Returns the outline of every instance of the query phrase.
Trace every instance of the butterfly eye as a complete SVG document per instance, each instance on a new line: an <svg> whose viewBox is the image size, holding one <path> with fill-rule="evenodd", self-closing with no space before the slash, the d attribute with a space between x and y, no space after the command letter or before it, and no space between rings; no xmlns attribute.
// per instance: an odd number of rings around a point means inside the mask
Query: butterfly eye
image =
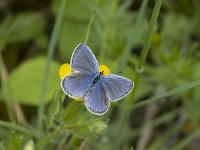
<svg viewBox="0 0 200 150"><path fill-rule="evenodd" d="M63 64L62 64L59 69L59 75L61 79L66 76L70 74L71 73L72 73L70 65L67 63Z"/></svg>
<svg viewBox="0 0 200 150"><path fill-rule="evenodd" d="M100 65L98 69L99 72L103 74L101 75L106 75L110 74L110 71L108 67L104 65Z"/></svg>

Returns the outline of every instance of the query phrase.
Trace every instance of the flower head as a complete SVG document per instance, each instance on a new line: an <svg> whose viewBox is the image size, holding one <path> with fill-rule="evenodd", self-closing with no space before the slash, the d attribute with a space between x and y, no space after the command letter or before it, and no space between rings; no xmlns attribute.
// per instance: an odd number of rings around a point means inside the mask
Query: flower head
<svg viewBox="0 0 200 150"><path fill-rule="evenodd" d="M103 75L107 75L111 73L110 72L109 68L105 65L104 66L103 64L99 66L98 70L100 73L101 71Z"/></svg>
<svg viewBox="0 0 200 150"><path fill-rule="evenodd" d="M72 73L70 65L67 63L63 64L62 64L59 69L59 75L60 79L61 79L66 76Z"/></svg>

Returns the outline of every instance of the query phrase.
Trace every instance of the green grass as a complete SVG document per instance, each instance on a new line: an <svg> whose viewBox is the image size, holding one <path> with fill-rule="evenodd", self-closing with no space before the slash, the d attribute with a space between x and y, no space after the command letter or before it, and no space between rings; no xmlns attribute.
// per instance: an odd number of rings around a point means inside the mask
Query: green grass
<svg viewBox="0 0 200 150"><path fill-rule="evenodd" d="M51 63L56 47L60 32L61 32L61 29L64 16L64 9L66 4L66 0L62 0L61 4L60 5L60 12L59 10L58 15L55 24L52 34L52 35L49 42L48 51L47 62L44 75L44 80L42 90L41 92L40 103L38 110L38 126L39 132L41 132L43 131L43 127L44 109L44 101L47 90L49 75L50 71L50 67Z"/></svg>
<svg viewBox="0 0 200 150"><path fill-rule="evenodd" d="M28 3L24 0L1 4L0 29L0 73L1 77L0 88L0 149L13 150L22 150L28 145L32 149L62 150L67 149L78 150L91 149L97 150L126 149L142 148L147 150L166 149L180 150L185 149L198 149L200 134L199 106L200 72L200 51L199 12L200 2L184 0L164 1L160 0L150 1L129 0L125 1L113 0L109 1L59 0L46 1L39 3L33 0ZM134 81L135 86L130 94L121 101L113 102L105 116L96 116L87 111L83 102L74 101L63 93L60 86L60 80L58 74L59 66L64 63L69 63L72 52L79 42L87 44L93 51L99 63L108 66L112 73L121 75Z"/></svg>
<svg viewBox="0 0 200 150"><path fill-rule="evenodd" d="M142 102L140 102L137 104L133 105L133 108L137 108L142 107L146 105L148 105L152 103L156 102L160 100L164 100L164 98L178 94L186 91L196 87L200 86L200 80L199 80L197 81L196 81L188 83L185 84L170 90L168 90L168 91L161 94L157 96L146 100Z"/></svg>
<svg viewBox="0 0 200 150"><path fill-rule="evenodd" d="M6 128L10 130L13 130L18 131L25 134L30 135L34 137L37 137L38 135L38 133L31 129L26 128L22 126L11 123L10 122L0 121L0 126Z"/></svg>

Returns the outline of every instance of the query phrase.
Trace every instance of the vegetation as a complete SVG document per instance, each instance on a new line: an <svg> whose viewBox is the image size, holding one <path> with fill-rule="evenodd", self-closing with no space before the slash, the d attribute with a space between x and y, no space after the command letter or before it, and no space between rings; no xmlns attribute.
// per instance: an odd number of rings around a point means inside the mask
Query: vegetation
<svg viewBox="0 0 200 150"><path fill-rule="evenodd" d="M169 149L176 150L194 150L199 149L200 131L200 97L200 27L200 2L196 0L175 0L171 1L161 0L148 1L130 0L53 0L49 1L25 0L13 0L9 1L3 0L0 4L0 94L0 150L55 150L75 149L84 150L92 149L147 150ZM69 63L74 48L81 42L87 43L95 54L100 64L108 65L112 73L124 76L134 81L135 86L132 92L122 100L111 104L109 111L104 116L96 116L88 112L82 102L71 99L63 93L60 86L59 69L60 64Z"/></svg>

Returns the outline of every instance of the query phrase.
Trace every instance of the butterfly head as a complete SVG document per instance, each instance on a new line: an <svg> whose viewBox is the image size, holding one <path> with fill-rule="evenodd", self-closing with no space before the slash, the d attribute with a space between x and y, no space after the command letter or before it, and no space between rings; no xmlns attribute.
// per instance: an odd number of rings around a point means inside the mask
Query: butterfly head
<svg viewBox="0 0 200 150"><path fill-rule="evenodd" d="M98 69L98 70L100 74L105 76L111 73L110 72L110 71L108 67L104 65L100 65Z"/></svg>

